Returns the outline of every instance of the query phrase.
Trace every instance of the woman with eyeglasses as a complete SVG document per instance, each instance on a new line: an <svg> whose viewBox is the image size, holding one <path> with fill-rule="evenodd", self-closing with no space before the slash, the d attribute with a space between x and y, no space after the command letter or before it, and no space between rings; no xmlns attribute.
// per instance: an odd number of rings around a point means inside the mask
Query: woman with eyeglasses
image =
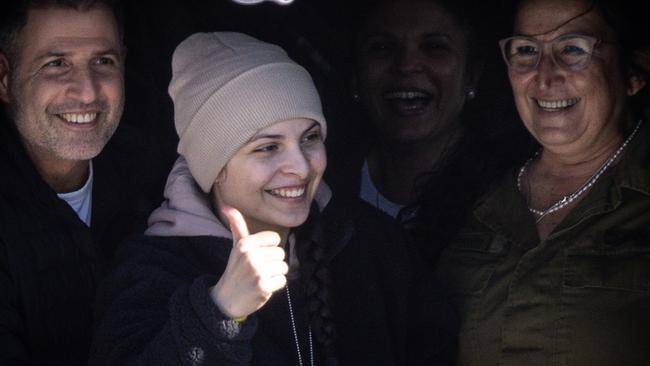
<svg viewBox="0 0 650 366"><path fill-rule="evenodd" d="M635 47L648 40L647 34L632 29L637 23L626 17L619 5L611 1L563 0L524 0L517 5L513 36L500 42L517 108L523 124L538 144L537 151L493 187L477 204L461 232L443 252L437 275L452 291L461 315L459 358L462 365L648 365L650 361L650 128L640 113L648 75L632 63Z"/></svg>

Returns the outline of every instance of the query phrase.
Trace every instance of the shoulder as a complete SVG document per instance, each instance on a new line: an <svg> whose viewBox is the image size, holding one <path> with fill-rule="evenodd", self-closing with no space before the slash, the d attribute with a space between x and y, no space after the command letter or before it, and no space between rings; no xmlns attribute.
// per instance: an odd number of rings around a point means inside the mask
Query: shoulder
<svg viewBox="0 0 650 366"><path fill-rule="evenodd" d="M353 221L355 227L363 226L384 224L384 229L396 229L400 227L399 223L393 218L382 211L372 206L358 197L343 197L335 193L327 206L323 211L322 216L327 220L348 220ZM383 229L381 227L377 229Z"/></svg>
<svg viewBox="0 0 650 366"><path fill-rule="evenodd" d="M125 274L134 273L147 277L157 277L156 273L162 274L166 277L172 273L176 273L180 276L190 276L187 278L206 273L219 272L220 268L225 268L232 245L230 239L210 236L184 237L168 237L140 235L125 241L119 246L113 261L114 275L121 276Z"/></svg>
<svg viewBox="0 0 650 366"><path fill-rule="evenodd" d="M143 232L146 227L147 216L163 201L163 190L167 175L171 167L171 162L166 159L159 148L141 131L132 126L124 125L119 127L114 135L98 156L93 159L93 220L92 229L100 239L107 252L112 253L115 247L126 235Z"/></svg>
<svg viewBox="0 0 650 366"><path fill-rule="evenodd" d="M361 175L362 169L369 147L367 141L351 143L348 141L339 147L335 146L331 149L328 148L328 168L326 169L324 179L331 188L335 195L351 199L358 196L360 191Z"/></svg>
<svg viewBox="0 0 650 366"><path fill-rule="evenodd" d="M321 215L321 219L326 230L344 231L347 235L357 239L362 238L379 238L386 240L404 239L404 232L400 224L393 218L357 197L342 197L334 195L332 199Z"/></svg>
<svg viewBox="0 0 650 366"><path fill-rule="evenodd" d="M135 303L146 302L151 309L165 307L169 299L177 290L191 285L196 279L204 277L218 278L225 269L228 254L225 241L214 237L164 237L141 236L123 242L118 249L109 272L102 282L97 294L97 314L102 314L111 303L121 304L128 307Z"/></svg>
<svg viewBox="0 0 650 366"><path fill-rule="evenodd" d="M207 236L190 236L186 237L178 236L156 236L140 235L124 241L118 249L115 260L121 262L151 260L159 260L162 258L169 258L170 261L181 261L186 259L203 257L218 258L228 254L232 246L231 239L219 237Z"/></svg>
<svg viewBox="0 0 650 366"><path fill-rule="evenodd" d="M357 198L340 201L334 199L323 213L323 225L326 235L327 245L332 257L337 256L339 261L368 262L380 267L406 266L413 260L414 248L410 239L401 226L396 220Z"/></svg>
<svg viewBox="0 0 650 366"><path fill-rule="evenodd" d="M35 194L43 192L49 192L53 193L41 178L21 143L17 132L9 125L10 121L0 118L0 169L9 179L0 179L0 195L4 195L9 202L17 202L27 201Z"/></svg>
<svg viewBox="0 0 650 366"><path fill-rule="evenodd" d="M168 237L139 235L121 242L112 261L110 279L128 278L148 281L152 279L158 281L162 279L177 280L190 280L199 275L213 273L217 273L225 267L232 244L229 239L217 237L205 236L188 237L172 236Z"/></svg>

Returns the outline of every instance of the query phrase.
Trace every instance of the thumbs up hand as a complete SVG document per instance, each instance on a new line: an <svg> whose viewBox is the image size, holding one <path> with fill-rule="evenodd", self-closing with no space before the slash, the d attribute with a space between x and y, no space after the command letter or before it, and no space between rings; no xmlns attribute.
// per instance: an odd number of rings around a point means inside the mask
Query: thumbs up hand
<svg viewBox="0 0 650 366"><path fill-rule="evenodd" d="M237 209L223 204L220 212L228 219L233 238L233 244L225 271L215 286L210 289L210 295L223 314L231 318L239 318L247 316L259 309L268 301L273 293L286 285L286 275L288 271L288 264L284 261L285 251L279 246L281 239L277 232L265 231L250 235L246 222L241 214Z"/></svg>

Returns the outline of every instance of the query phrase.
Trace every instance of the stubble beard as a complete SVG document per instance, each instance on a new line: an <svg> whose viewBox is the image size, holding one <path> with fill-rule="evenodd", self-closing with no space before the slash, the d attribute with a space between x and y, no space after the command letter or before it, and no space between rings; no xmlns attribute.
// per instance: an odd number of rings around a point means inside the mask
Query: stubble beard
<svg viewBox="0 0 650 366"><path fill-rule="evenodd" d="M111 110L111 106L104 98L87 105L77 102L66 102L55 105L49 105L42 111L36 110L33 117L34 121L29 121L29 117L25 113L27 109L23 102L26 98L25 94L16 81L12 79L9 86L10 108L10 115L25 147L29 150L35 150L47 152L51 158L74 161L91 159L95 157L101 152L116 130L124 108L124 93L120 96L117 106ZM90 108L99 109L96 128L85 133L77 133L65 130L57 114L67 109L87 109Z"/></svg>

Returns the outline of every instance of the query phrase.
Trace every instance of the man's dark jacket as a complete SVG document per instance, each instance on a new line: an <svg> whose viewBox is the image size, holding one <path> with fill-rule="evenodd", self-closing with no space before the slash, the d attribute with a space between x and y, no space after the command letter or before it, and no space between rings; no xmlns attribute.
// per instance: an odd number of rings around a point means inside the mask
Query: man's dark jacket
<svg viewBox="0 0 650 366"><path fill-rule="evenodd" d="M127 126L121 126L99 156L93 159L94 175L91 224L89 229L66 202L58 198L56 194L41 178L19 141L17 133L5 120L0 125L0 277L0 365L86 365L92 330L92 306L96 286L115 247L128 235L143 230L150 210L159 204L162 196L164 163L157 160L153 150L144 148L147 144Z"/></svg>

